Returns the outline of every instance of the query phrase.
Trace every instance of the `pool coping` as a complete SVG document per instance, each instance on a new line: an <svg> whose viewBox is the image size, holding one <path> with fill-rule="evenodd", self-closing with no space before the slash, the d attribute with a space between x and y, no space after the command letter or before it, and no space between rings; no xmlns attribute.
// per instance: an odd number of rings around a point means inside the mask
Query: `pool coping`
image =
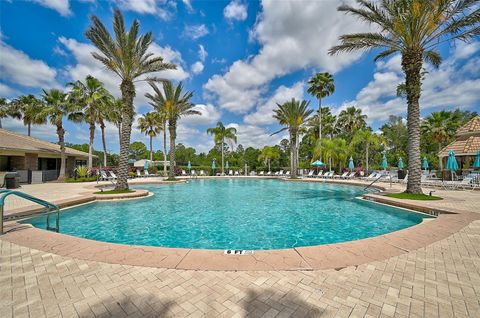
<svg viewBox="0 0 480 318"><path fill-rule="evenodd" d="M479 213L441 209L434 209L440 215L432 221L424 222L408 228L378 236L352 241L314 246L274 250L257 250L248 255L225 255L223 250L152 247L102 242L39 229L27 224L22 224L12 221L5 224L6 233L0 239L23 246L72 258L116 264L189 270L236 271L305 270L339 269L349 266L359 265L374 261L380 261L418 249L445 238L459 231L471 222L480 218ZM378 194L364 194L364 198L391 205L428 213L432 209L420 204L403 201ZM82 200L77 198L70 206L79 204ZM65 201L63 207L69 203Z"/></svg>

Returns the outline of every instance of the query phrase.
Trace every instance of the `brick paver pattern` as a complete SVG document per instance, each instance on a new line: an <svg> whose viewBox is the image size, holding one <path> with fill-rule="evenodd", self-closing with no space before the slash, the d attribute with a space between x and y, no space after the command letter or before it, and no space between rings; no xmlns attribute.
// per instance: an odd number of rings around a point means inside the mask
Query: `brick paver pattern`
<svg viewBox="0 0 480 318"><path fill-rule="evenodd" d="M458 233L421 249L382 261L335 270L317 271L229 272L175 270L121 265L73 259L31 249L0 240L1 253L0 262L0 317L212 317L480 317L480 221L475 221Z"/></svg>

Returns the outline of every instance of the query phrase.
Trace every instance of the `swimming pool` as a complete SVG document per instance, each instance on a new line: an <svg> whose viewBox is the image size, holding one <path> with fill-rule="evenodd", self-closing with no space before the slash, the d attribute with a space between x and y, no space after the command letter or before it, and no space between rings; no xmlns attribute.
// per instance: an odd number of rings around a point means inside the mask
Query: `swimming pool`
<svg viewBox="0 0 480 318"><path fill-rule="evenodd" d="M286 182L280 180L231 178L232 179L189 180L187 184L157 185L144 185L138 186L155 194L151 197L139 200L96 202L64 210L60 219L60 232L79 237L108 242L139 245L185 248L228 249L277 249L326 244L355 240L380 235L412 226L421 222L425 215L357 199L361 195L365 193L361 187L326 183ZM45 229L45 216L23 221Z"/></svg>

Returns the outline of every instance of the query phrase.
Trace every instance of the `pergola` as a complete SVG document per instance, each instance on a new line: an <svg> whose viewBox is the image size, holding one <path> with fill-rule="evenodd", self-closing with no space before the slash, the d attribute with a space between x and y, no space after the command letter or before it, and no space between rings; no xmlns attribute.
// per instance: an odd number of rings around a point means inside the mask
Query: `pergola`
<svg viewBox="0 0 480 318"><path fill-rule="evenodd" d="M455 156L459 165L460 169L464 169L465 165L469 163L468 168L472 165L478 151L480 151L480 116L476 116L463 126L457 130L456 139L440 151L438 155L440 160L441 167L443 167L446 162L448 156L448 152L452 150L455 152Z"/></svg>

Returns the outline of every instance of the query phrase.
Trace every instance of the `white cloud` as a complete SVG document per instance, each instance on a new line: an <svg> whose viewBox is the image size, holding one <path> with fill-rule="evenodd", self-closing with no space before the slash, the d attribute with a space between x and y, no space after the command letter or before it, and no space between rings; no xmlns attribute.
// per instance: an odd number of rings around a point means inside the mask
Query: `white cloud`
<svg viewBox="0 0 480 318"><path fill-rule="evenodd" d="M191 1L189 0L182 0L183 3L187 10L187 12L192 13L194 12L194 10L191 4Z"/></svg>
<svg viewBox="0 0 480 318"><path fill-rule="evenodd" d="M23 52L12 47L0 40L0 50L1 54L0 63L0 78L6 81L29 87L43 87L58 86L56 79L57 71L49 66L44 61L33 59Z"/></svg>
<svg viewBox="0 0 480 318"><path fill-rule="evenodd" d="M118 5L121 9L126 10L132 11L141 14L149 14L157 16L163 20L168 20L172 17L172 13L176 10L176 2L168 0L117 0Z"/></svg>
<svg viewBox="0 0 480 318"><path fill-rule="evenodd" d="M226 19L229 20L235 20L242 21L246 20L247 16L247 5L242 3L238 0L233 0L225 7L223 12Z"/></svg>
<svg viewBox="0 0 480 318"><path fill-rule="evenodd" d="M44 125L33 125L31 128L31 137L33 137L53 142L57 142L58 138L56 132L56 127L50 124ZM22 134L27 135L27 127L21 122L23 121L9 117L2 120L2 124L3 128ZM66 140L68 143L69 141L67 138ZM68 133L66 136L68 137Z"/></svg>
<svg viewBox="0 0 480 318"><path fill-rule="evenodd" d="M220 107L239 113L244 113L254 107L257 100L270 82L274 79L307 67L315 67L323 71L336 72L349 65L358 58L360 54L344 54L337 56L328 56L328 49L338 43L338 37L342 34L367 30L369 27L359 23L356 19L337 11L338 1L331 0L319 1L303 1L289 0L281 1L263 0L262 5L262 11L252 32L252 38L258 40L261 46L260 52L251 58L234 62L225 74L212 76L204 86L209 96L216 98Z"/></svg>
<svg viewBox="0 0 480 318"><path fill-rule="evenodd" d="M273 110L277 107L277 103L281 104L293 98L299 100L303 99L303 92L304 88L302 82L298 82L291 87L282 86L278 87L271 97L269 99L257 106L256 111L244 117L244 122L251 125L265 125L274 123L276 121L273 117Z"/></svg>
<svg viewBox="0 0 480 318"><path fill-rule="evenodd" d="M199 24L201 25L186 25L183 32L183 36L190 38L194 40L198 39L208 34L209 33L208 28L203 24Z"/></svg>
<svg viewBox="0 0 480 318"><path fill-rule="evenodd" d="M185 125L205 125L214 124L220 120L221 114L217 108L210 104L198 104L192 109L199 111L202 115L194 115L181 118L181 123Z"/></svg>
<svg viewBox="0 0 480 318"><path fill-rule="evenodd" d="M65 17L70 16L72 13L70 9L70 7L69 0L32 0L35 2L45 7L52 9L56 11L61 15Z"/></svg>
<svg viewBox="0 0 480 318"><path fill-rule="evenodd" d="M204 70L204 66L202 62L200 61L198 61L194 63L191 67L191 69L194 74L198 74L202 72Z"/></svg>
<svg viewBox="0 0 480 318"><path fill-rule="evenodd" d="M250 147L260 148L266 145L273 145L278 144L284 137L285 139L287 134L281 133L271 136L271 132L268 131L264 128L253 125L243 125L236 123L231 123L226 126L236 128L237 132L237 144L241 144L245 147Z"/></svg>
<svg viewBox="0 0 480 318"><path fill-rule="evenodd" d="M199 58L203 63L208 55L208 53L205 49L204 46L200 44L199 47L198 56L199 54Z"/></svg>

